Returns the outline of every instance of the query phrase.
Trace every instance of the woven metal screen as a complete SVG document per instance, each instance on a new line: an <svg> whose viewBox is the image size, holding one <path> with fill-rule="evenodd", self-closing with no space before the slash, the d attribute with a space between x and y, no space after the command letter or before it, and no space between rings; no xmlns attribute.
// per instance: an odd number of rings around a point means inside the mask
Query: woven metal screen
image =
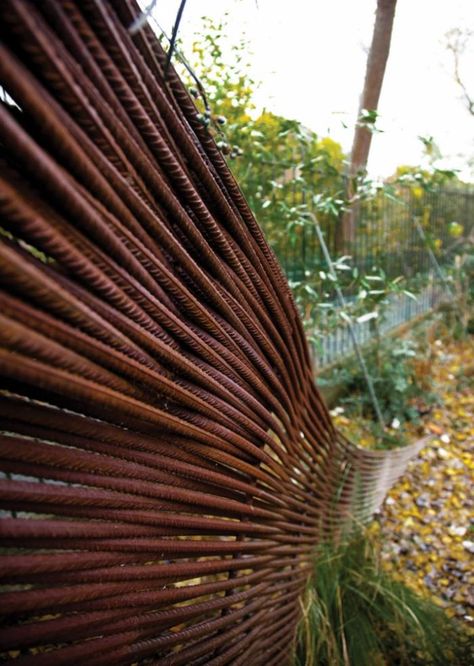
<svg viewBox="0 0 474 666"><path fill-rule="evenodd" d="M0 470L0 555L1 659L21 664L283 664L289 662L299 610L315 544L353 519L368 516L414 450L385 454L362 452L337 435L314 383L306 342L286 281L216 146L199 121L194 105L172 68L164 80L165 53L148 26L132 37L128 29L140 11L132 0L2 0L1 9L0 81L6 93L0 107Z"/></svg>

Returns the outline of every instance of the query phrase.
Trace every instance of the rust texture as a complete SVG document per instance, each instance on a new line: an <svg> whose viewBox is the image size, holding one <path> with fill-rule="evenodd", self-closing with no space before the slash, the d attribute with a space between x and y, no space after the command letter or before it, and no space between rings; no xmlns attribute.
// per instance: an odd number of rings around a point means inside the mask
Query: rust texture
<svg viewBox="0 0 474 666"><path fill-rule="evenodd" d="M7 94L0 106L0 413L1 605L0 657L21 664L224 664L279 665L288 663L315 544L353 520L369 516L414 449L387 454L362 452L337 434L316 386L304 333L285 278L222 157L199 119L191 99L172 67L164 82L165 54L149 26L131 36L128 29L140 11L133 0L1 0L0 82Z"/></svg>

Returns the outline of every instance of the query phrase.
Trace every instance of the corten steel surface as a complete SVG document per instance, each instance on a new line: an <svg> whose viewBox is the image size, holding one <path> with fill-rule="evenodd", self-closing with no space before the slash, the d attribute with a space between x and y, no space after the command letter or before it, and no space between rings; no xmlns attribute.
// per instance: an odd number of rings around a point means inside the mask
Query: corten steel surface
<svg viewBox="0 0 474 666"><path fill-rule="evenodd" d="M0 206L1 210L0 275L1 468L0 497L1 654L19 664L223 664L280 665L288 662L313 548L324 535L369 515L414 449L386 455L362 452L337 435L315 385L303 331L286 281L212 139L200 124L193 104L173 69L163 81L164 52L148 26L132 38L127 29L139 12L133 1L77 0L1 0L0 81L9 96L0 106Z"/></svg>

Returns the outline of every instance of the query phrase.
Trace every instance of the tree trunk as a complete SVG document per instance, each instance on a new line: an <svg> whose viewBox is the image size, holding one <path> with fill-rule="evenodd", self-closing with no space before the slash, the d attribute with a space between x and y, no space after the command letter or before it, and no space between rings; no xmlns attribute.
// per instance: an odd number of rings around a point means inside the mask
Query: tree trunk
<svg viewBox="0 0 474 666"><path fill-rule="evenodd" d="M361 97L358 118L356 123L348 173L347 186L347 197L350 201L356 193L354 183L355 176L366 170L372 136L371 130L359 122L362 110L377 111L379 99L389 53L396 4L396 0L377 0L377 6L372 41L368 56L364 85ZM344 252L349 251L355 239L357 206L354 202L342 218L342 231L341 238Z"/></svg>

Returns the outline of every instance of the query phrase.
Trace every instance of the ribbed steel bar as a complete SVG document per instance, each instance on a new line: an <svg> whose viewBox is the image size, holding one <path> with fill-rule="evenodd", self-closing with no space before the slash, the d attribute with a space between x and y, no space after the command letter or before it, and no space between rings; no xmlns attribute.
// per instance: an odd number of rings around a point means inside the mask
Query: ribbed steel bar
<svg viewBox="0 0 474 666"><path fill-rule="evenodd" d="M165 77L166 54L148 25L132 35L128 29L140 12L134 0L5 0L0 5L0 81L8 96L0 105L0 538L1 660L25 664L251 664L289 664L302 595L316 544L371 514L418 446L386 454L363 452L338 435L317 389L302 326L285 278L210 134L200 123L195 106L172 67Z"/></svg>

